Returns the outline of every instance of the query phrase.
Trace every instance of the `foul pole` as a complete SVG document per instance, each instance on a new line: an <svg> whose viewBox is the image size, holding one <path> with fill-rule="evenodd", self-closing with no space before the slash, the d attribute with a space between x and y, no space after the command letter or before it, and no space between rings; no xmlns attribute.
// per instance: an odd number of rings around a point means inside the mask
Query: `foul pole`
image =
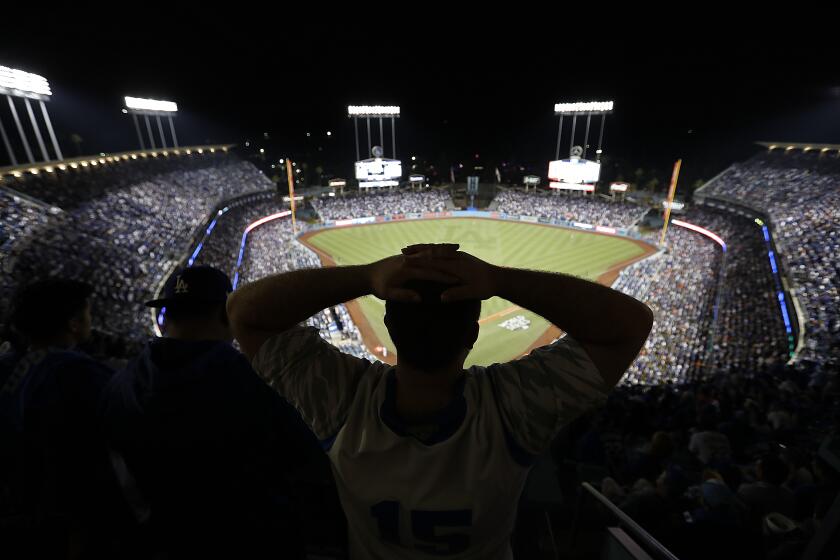
<svg viewBox="0 0 840 560"><path fill-rule="evenodd" d="M292 163L290 158L286 158L286 163L290 204L291 215L293 230L293 234L296 235L295 201L294 186L294 182L292 170Z"/></svg>
<svg viewBox="0 0 840 560"><path fill-rule="evenodd" d="M665 206L665 211L664 222L659 245L664 246L665 239L669 221L673 201L675 194L679 174L681 165L681 159L678 159L675 163L672 175L668 197Z"/></svg>

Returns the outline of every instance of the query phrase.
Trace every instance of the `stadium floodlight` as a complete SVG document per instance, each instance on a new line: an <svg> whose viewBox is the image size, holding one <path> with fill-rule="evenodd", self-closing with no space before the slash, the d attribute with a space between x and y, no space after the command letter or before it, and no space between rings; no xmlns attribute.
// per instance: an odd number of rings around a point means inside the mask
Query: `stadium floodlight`
<svg viewBox="0 0 840 560"><path fill-rule="evenodd" d="M358 132L358 118L366 118L368 141L368 155L373 147L371 141L370 118L379 118L380 145L384 146L384 135L382 118L391 118L392 154L392 158L396 159L395 122L395 118L400 118L400 106L362 105L358 106L350 105L348 108L348 117L353 118L356 147L356 162L361 160L359 149Z"/></svg>
<svg viewBox="0 0 840 560"><path fill-rule="evenodd" d="M176 102L150 99L138 98L127 96L124 98L126 108L140 111L163 112L177 112L178 110Z"/></svg>
<svg viewBox="0 0 840 560"><path fill-rule="evenodd" d="M596 102L582 102L560 103L555 104L555 114L561 114L568 115L592 113L607 113L613 111L614 101Z"/></svg>
<svg viewBox="0 0 840 560"><path fill-rule="evenodd" d="M585 139L583 145L583 159L586 159L586 154L588 147L588 140L591 118L594 115L601 115L601 124L598 145L596 152L598 161L602 152L603 135L606 115L613 113L614 101L592 101L590 102L566 102L556 103L554 107L555 114L560 116L557 142L556 149L555 160L560 160L560 148L563 126L563 117L569 115L573 117L570 145L570 152L574 145L577 117L580 115L586 115L586 130Z"/></svg>
<svg viewBox="0 0 840 560"><path fill-rule="evenodd" d="M352 106L348 106L348 116L353 117L400 117L400 106L383 106L379 105L369 106Z"/></svg>
<svg viewBox="0 0 840 560"><path fill-rule="evenodd" d="M36 163L32 151L22 125L14 102L13 97L22 98L43 158L45 162L51 161L32 107L31 101L38 101L56 155L56 159L60 161L63 157L44 102L50 100L52 93L47 79L40 75L0 65L0 93L6 96L14 122L30 164ZM0 133L11 164L16 167L18 162L1 120L0 122Z"/></svg>
<svg viewBox="0 0 840 560"><path fill-rule="evenodd" d="M11 68L4 66L0 66L0 92L7 95L24 96L29 96L36 99L42 99L42 96L50 97L52 93L47 79L39 75Z"/></svg>
<svg viewBox="0 0 840 560"><path fill-rule="evenodd" d="M156 117L159 133L163 148L168 148L161 120L161 116L165 116L168 120L171 135L173 140L173 144L175 148L179 147L172 118L178 111L177 103L170 101L124 96L125 108L123 112L131 113L141 149L146 150L138 121L137 115L144 116L147 131L152 149L156 149L154 137L149 119L150 115Z"/></svg>

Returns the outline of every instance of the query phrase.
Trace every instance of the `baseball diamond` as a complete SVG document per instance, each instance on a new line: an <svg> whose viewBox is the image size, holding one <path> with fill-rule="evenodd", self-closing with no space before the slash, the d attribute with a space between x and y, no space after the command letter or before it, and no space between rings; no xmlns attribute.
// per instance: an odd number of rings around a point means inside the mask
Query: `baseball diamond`
<svg viewBox="0 0 840 560"><path fill-rule="evenodd" d="M327 229L304 234L299 240L319 254L323 266L364 264L398 253L403 247L417 243L458 242L463 250L495 264L564 273L595 280L607 285L612 283L621 269L656 252L653 247L641 241L544 225L479 218L445 218L402 221ZM561 332L541 317L500 298L494 297L482 303L479 338L465 365L488 365L495 362L504 362L527 353L531 348L549 342ZM347 305L351 315L360 330L368 350L382 360L391 363L395 363L395 349L384 324L384 302L373 296L367 296ZM503 323L517 317L523 317L516 322L526 328L508 329Z"/></svg>

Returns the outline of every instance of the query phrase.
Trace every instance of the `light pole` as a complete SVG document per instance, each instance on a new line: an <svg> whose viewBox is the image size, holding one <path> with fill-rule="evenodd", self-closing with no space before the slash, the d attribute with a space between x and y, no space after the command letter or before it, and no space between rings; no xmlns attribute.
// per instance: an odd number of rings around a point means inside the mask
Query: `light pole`
<svg viewBox="0 0 840 560"><path fill-rule="evenodd" d="M352 106L348 107L348 116L354 120L356 151L355 177L359 182L360 188L380 187L385 186L391 187L399 185L399 179L402 174L401 163L396 158L395 119L400 117L400 107L376 105L367 106ZM368 141L368 149L365 160L360 158L358 134L358 118L365 118L367 127ZM386 144L384 134L383 118L391 118L391 129L392 159L384 159L384 148ZM371 117L379 120L380 145L376 147L371 146ZM373 155L373 160L366 160Z"/></svg>
<svg viewBox="0 0 840 560"><path fill-rule="evenodd" d="M167 143L162 124L161 117L167 117L172 138L173 147L179 147L172 118L177 114L178 108L175 102L125 96L125 107L122 112L131 113L141 149L146 150L140 128L137 115L143 115L149 140L152 149L157 149L149 117L155 117L162 147L167 149Z"/></svg>
<svg viewBox="0 0 840 560"><path fill-rule="evenodd" d="M591 116L602 115L598 145L597 154L601 153L604 132L605 116L613 112L614 101L608 101L604 102L583 102L561 103L555 104L555 114L560 116L560 120L555 158L556 160L560 160L560 146L563 128L563 117L569 115L573 117L572 129L570 141L570 150L575 144L576 124L577 116L585 114L587 118L585 136L583 148L583 159L585 159L587 148L590 126Z"/></svg>
<svg viewBox="0 0 840 560"><path fill-rule="evenodd" d="M594 101L592 102L582 102L560 103L555 104L555 112L560 118L554 161L549 162L549 186L555 189L594 192L594 185L600 179L600 165L605 119L607 115L613 113L614 101ZM591 121L593 115L602 117L595 162L586 160ZM571 136L569 140L570 152L570 158L564 160L560 158L560 147L562 138L564 116L572 116ZM586 121L584 142L582 147L575 145L577 117L586 115Z"/></svg>
<svg viewBox="0 0 840 560"><path fill-rule="evenodd" d="M371 142L371 136L370 119L375 118L379 119L380 145L385 147L384 131L382 118L391 118L392 146L392 158L396 160L396 151L395 128L394 119L400 117L400 106L378 106L348 106L348 116L354 120L354 125L356 145L356 155L357 161L361 160L360 156L358 134L358 118L366 118L368 141L368 148L367 155L369 156L372 145Z"/></svg>

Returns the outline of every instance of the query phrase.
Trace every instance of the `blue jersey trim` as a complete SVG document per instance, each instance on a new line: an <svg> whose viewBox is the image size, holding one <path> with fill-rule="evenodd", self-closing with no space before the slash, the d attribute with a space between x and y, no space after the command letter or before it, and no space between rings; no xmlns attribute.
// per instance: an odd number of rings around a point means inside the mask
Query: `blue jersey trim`
<svg viewBox="0 0 840 560"><path fill-rule="evenodd" d="M429 419L429 424L437 424L437 431L426 439L417 438L410 434L409 426L402 421L396 410L396 386L397 382L394 368L386 374L386 393L385 398L380 408L380 418L388 428L401 437L413 437L425 445L433 445L445 441L455 434L466 418L467 406L463 393L466 378L463 374L454 387L455 397L447 406L433 417Z"/></svg>
<svg viewBox="0 0 840 560"><path fill-rule="evenodd" d="M330 437L325 439L319 440L319 443L325 452L329 452L338 436L343 425L339 429L334 435Z"/></svg>

